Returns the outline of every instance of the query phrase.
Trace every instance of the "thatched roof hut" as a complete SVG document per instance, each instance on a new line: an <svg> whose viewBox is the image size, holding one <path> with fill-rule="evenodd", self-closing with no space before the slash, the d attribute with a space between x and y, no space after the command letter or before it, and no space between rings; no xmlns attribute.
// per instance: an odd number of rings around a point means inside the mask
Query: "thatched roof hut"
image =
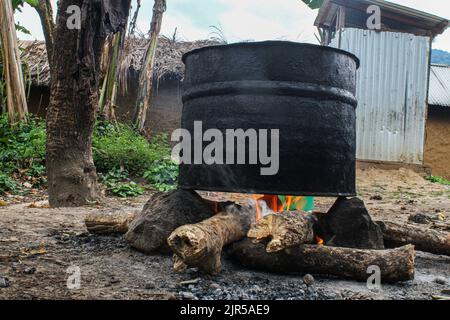
<svg viewBox="0 0 450 320"><path fill-rule="evenodd" d="M191 42L183 41L174 41L165 37L160 37L155 60L154 76L156 80L168 77L181 80L184 75L184 65L181 59L183 54L192 50L202 47L221 44L216 40L203 40ZM39 86L50 87L50 72L44 41L21 41L19 45L23 48L22 57L23 61L27 63L28 67L28 71L33 86ZM125 56L121 63L121 78L126 80L128 72L139 72L142 67L142 60L149 40L145 38L127 38L125 45Z"/></svg>

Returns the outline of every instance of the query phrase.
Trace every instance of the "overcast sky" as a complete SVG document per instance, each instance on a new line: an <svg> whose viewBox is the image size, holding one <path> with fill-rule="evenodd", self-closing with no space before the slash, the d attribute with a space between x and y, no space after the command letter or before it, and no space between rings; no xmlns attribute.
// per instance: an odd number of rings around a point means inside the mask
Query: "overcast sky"
<svg viewBox="0 0 450 320"><path fill-rule="evenodd" d="M299 0L167 0L168 9L163 20L162 33L171 37L176 27L179 40L195 40L209 38L215 30L210 26L215 26L219 28L229 43L247 40L270 40L279 39L295 41L317 43L314 35L315 31L313 23L318 11L310 9ZM449 19L450 15L450 0L393 0L393 2L421 10ZM16 13L16 20L32 32L32 36L19 34L20 39L43 39L39 18L33 9L27 6L22 13ZM153 0L143 0L139 21L139 29L145 32L148 30L152 13ZM437 37L433 45L434 48L450 51L450 28L444 34ZM52 0L54 7L56 12L56 0Z"/></svg>

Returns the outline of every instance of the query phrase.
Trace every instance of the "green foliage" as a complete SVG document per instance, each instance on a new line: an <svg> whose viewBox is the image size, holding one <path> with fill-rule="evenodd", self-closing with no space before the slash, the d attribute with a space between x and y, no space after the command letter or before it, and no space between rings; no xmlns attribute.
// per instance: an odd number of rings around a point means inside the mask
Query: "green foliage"
<svg viewBox="0 0 450 320"><path fill-rule="evenodd" d="M139 134L131 127L124 124L114 124L106 122L98 122L94 135L93 146L94 161L98 172L107 173L114 169L118 170L123 169L127 170L131 176L138 177L142 177L146 170L159 160L164 159L170 155L170 147L167 142L168 140L166 135L161 135L156 137L149 143L146 138Z"/></svg>
<svg viewBox="0 0 450 320"><path fill-rule="evenodd" d="M319 9L322 5L324 1L324 0L302 0L306 5L312 9Z"/></svg>
<svg viewBox="0 0 450 320"><path fill-rule="evenodd" d="M109 189L112 194L122 198L133 197L135 197L143 194L145 190L144 188L134 182L130 182L128 183L118 183L110 187L110 189Z"/></svg>
<svg viewBox="0 0 450 320"><path fill-rule="evenodd" d="M13 176L21 181L30 183L34 187L40 187L46 183L45 172L45 143L46 139L45 126L43 122L34 118L30 117L27 123L20 123L11 128L6 114L0 117L0 173L9 177Z"/></svg>
<svg viewBox="0 0 450 320"><path fill-rule="evenodd" d="M9 176L1 172L0 173L0 195L4 194L6 192L16 192L18 189L17 183Z"/></svg>
<svg viewBox="0 0 450 320"><path fill-rule="evenodd" d="M145 189L134 182L129 180L129 175L127 171L116 170L112 170L102 177L103 182L106 187L108 192L116 196L124 198L129 197L133 197L138 196L144 193Z"/></svg>
<svg viewBox="0 0 450 320"><path fill-rule="evenodd" d="M160 135L153 138L150 142L128 125L103 122L98 122L94 131L93 142L93 159L100 177L110 193L122 197L138 196L144 192L144 188L131 181L131 177L143 177L156 189L164 191L173 189L176 183L179 168L170 161L170 148L167 135ZM46 136L44 121L30 117L27 123L20 123L11 128L6 114L0 117L0 172L2 176L0 190L13 192L18 190L20 181L22 185L26 182L36 188L45 186L46 182L45 170Z"/></svg>
<svg viewBox="0 0 450 320"><path fill-rule="evenodd" d="M176 185L178 176L178 166L172 162L170 158L167 158L156 162L144 173L143 177L157 190L166 192L176 189Z"/></svg>
<svg viewBox="0 0 450 320"><path fill-rule="evenodd" d="M98 172L105 173L110 177L118 172L125 172L134 177L143 177L156 189L160 191L168 191L175 188L178 174L178 166L172 163L170 156L171 151L168 141L168 136L163 134L154 137L150 143L142 136L130 127L123 124L114 124L107 122L99 122L96 127L93 144L94 156L94 161ZM122 179L122 180L128 177L116 177L116 181ZM108 188L112 190L112 186Z"/></svg>
<svg viewBox="0 0 450 320"><path fill-rule="evenodd" d="M33 7L38 7L39 5L39 1L37 0L11 0L12 2L12 6L14 11L16 10L21 11L21 8L25 5L23 4L28 4Z"/></svg>
<svg viewBox="0 0 450 320"><path fill-rule="evenodd" d="M444 185L450 185L450 181L442 177L436 176L431 175L426 178L427 180L433 183L438 183Z"/></svg>

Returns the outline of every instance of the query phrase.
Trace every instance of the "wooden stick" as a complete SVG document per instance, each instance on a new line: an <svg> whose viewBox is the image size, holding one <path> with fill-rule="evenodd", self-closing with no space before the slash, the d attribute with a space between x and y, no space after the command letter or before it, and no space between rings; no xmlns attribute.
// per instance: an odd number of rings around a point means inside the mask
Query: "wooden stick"
<svg viewBox="0 0 450 320"><path fill-rule="evenodd" d="M369 266L376 266L380 268L381 274L381 282L386 283L394 283L400 281L410 280L414 278L414 259L415 255L414 246L410 245L395 249L387 250L375 250L344 248L312 245L303 245L275 253L267 254L264 244L255 244L247 239L232 245L230 252L233 257L244 266L253 269L271 272L282 273L308 273L330 275L361 281L367 281L370 275L368 271Z"/></svg>
<svg viewBox="0 0 450 320"><path fill-rule="evenodd" d="M93 234L113 234L115 233L124 234L128 231L129 227L129 223L133 221L137 214L133 212L122 212L110 213L104 212L102 213L92 213L88 215L85 219L85 224L89 232Z"/></svg>
<svg viewBox="0 0 450 320"><path fill-rule="evenodd" d="M450 256L450 233L412 225L410 224L402 224L394 222L382 221L375 222L380 226L383 232L384 242L387 247L396 247L408 244L413 244L417 250L423 251L435 254Z"/></svg>
<svg viewBox="0 0 450 320"><path fill-rule="evenodd" d="M252 226L247 235L251 239L256 243L258 243L266 240L270 240L266 247L267 254L268 253L278 252L287 248L303 244L309 244L314 243L314 234L313 227L316 219L313 215L301 212L285 212L278 214L270 214L259 220Z"/></svg>

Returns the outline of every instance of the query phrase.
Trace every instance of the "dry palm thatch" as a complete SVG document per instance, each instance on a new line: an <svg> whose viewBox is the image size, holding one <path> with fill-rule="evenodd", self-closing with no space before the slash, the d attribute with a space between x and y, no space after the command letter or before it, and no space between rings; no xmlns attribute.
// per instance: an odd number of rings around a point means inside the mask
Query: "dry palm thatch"
<svg viewBox="0 0 450 320"><path fill-rule="evenodd" d="M19 41L19 46L22 50L21 55L21 59L27 66L28 73L31 81L32 85L37 87L41 86L48 87L50 86L50 69L46 49L45 42L41 41Z"/></svg>
<svg viewBox="0 0 450 320"><path fill-rule="evenodd" d="M158 41L154 71L155 84L157 85L160 79L167 77L174 79L182 80L184 76L184 65L181 59L183 54L195 49L207 46L219 45L223 43L213 39L190 42L186 41L175 41L163 36ZM28 68L33 86L50 86L50 70L46 52L45 43L41 41L20 41L20 45L24 50L22 53L22 60L28 64ZM120 62L119 79L122 92L126 92L128 79L132 71L140 72L142 68L143 55L145 54L147 45L149 40L144 37L130 37L126 39L123 58Z"/></svg>

